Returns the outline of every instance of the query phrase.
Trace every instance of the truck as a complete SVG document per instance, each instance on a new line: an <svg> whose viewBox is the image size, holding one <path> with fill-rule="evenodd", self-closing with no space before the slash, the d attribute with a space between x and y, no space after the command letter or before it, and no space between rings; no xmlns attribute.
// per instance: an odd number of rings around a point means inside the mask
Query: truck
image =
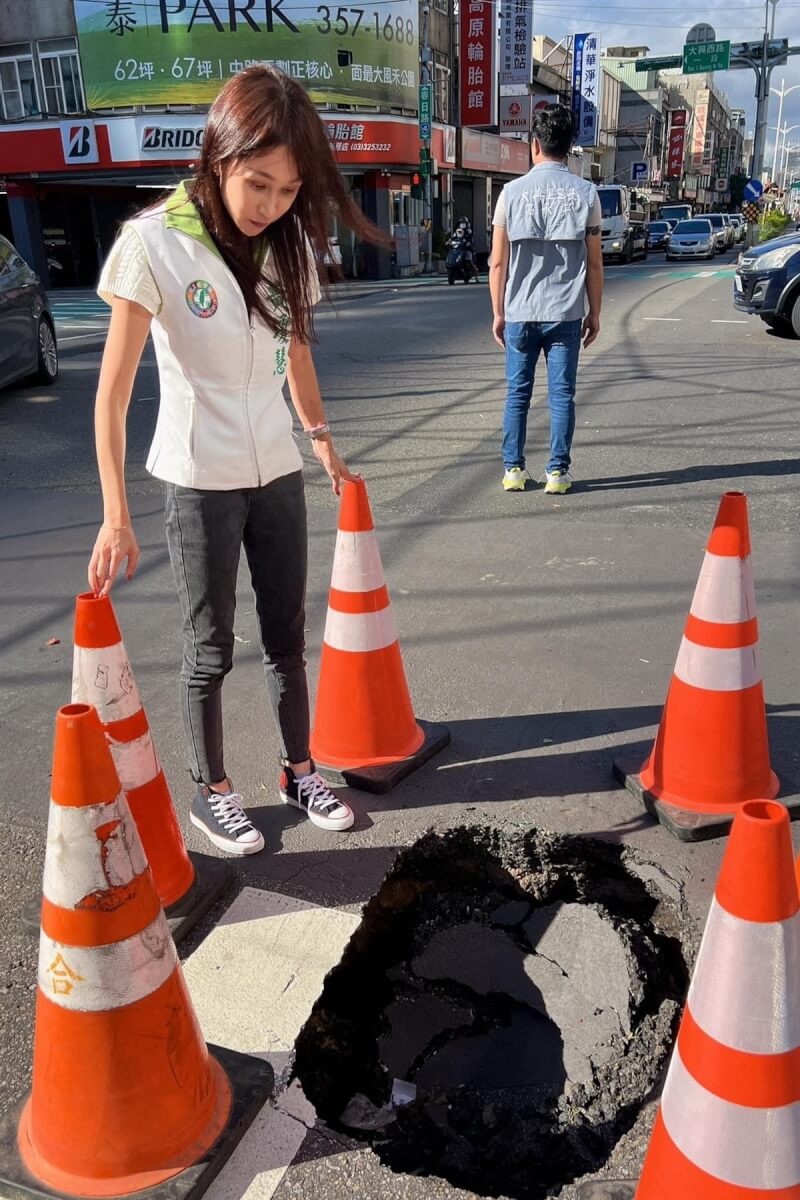
<svg viewBox="0 0 800 1200"><path fill-rule="evenodd" d="M675 204L666 204L661 206L659 217L663 220L676 221L687 220L693 218L693 210L691 205L687 203L677 203Z"/></svg>
<svg viewBox="0 0 800 1200"><path fill-rule="evenodd" d="M604 258L616 257L627 263L638 255L646 259L648 251L647 223L644 203L636 191L622 184L599 185L597 190L601 205L602 216L601 233L602 253Z"/></svg>

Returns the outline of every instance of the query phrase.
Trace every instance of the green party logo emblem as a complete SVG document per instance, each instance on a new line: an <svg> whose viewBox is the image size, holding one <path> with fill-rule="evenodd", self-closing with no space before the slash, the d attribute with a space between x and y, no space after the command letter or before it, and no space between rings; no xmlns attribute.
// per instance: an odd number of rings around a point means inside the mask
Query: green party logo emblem
<svg viewBox="0 0 800 1200"><path fill-rule="evenodd" d="M207 280L195 280L188 285L185 294L187 304L193 314L201 318L207 318L213 316L218 307L218 299L216 291Z"/></svg>

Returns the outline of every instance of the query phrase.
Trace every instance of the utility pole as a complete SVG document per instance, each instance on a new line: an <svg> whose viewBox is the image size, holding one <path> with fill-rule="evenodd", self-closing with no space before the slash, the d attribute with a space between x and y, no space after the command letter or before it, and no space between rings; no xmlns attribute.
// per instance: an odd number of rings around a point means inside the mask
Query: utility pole
<svg viewBox="0 0 800 1200"><path fill-rule="evenodd" d="M432 239L431 166L431 131L428 127L428 136L421 138L422 153L421 158L423 193L423 220L426 230L426 256L428 268L431 262ZM426 3L422 7L423 21L423 33L421 53L421 93L425 88L430 99L430 120L432 121L434 110L434 101L430 66L432 55L428 40L428 21L431 7Z"/></svg>

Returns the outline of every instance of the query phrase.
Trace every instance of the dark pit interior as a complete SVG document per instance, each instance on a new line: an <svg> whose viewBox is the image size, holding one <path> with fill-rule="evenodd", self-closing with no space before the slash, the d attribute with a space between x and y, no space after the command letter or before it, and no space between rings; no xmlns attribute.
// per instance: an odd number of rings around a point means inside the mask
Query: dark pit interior
<svg viewBox="0 0 800 1200"><path fill-rule="evenodd" d="M398 1172L438 1176L479 1195L531 1200L557 1195L564 1185L601 1168L655 1087L666 1064L688 982L686 941L691 939L677 884L629 849L594 839L464 826L441 835L430 834L403 852L371 902L297 1041L295 1073L321 1118L330 1126L370 1143L385 1165Z"/></svg>

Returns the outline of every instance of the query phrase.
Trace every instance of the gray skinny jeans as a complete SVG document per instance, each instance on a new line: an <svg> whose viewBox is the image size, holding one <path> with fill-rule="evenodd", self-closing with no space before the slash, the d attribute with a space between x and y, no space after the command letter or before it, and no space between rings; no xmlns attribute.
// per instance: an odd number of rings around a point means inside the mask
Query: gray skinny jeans
<svg viewBox="0 0 800 1200"><path fill-rule="evenodd" d="M223 752L222 683L232 666L237 573L242 545L247 559L256 602L268 695L281 736L283 756L290 762L304 762L309 756L309 702L304 656L305 595L307 564L307 526L302 471L297 471L261 487L218 491L198 490L166 483L165 521L169 553L183 616L183 661L181 673L181 701L191 772L196 782L217 783L226 777Z"/></svg>

